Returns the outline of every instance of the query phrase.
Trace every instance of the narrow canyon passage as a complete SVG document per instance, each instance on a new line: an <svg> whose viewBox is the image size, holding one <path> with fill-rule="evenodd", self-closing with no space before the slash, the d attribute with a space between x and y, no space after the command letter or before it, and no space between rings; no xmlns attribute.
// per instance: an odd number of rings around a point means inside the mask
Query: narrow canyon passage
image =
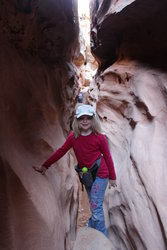
<svg viewBox="0 0 167 250"><path fill-rule="evenodd" d="M9 250L72 250L77 237L77 227L85 226L87 218L83 214L86 204L84 198L79 195L79 183L74 168L76 161L72 150L50 168L44 176L34 171L32 166L41 164L64 142L70 132L75 108L78 103L78 96L81 91L85 101L95 108L102 124L104 132L107 136L115 165L118 185L116 189L106 190L104 205L105 217L108 235L112 249L121 250L167 250L167 169L166 165L167 157L167 66L166 62L167 52L167 31L165 25L167 21L167 0L158 1L154 0L90 0L90 37L81 34L79 24L81 20L86 22L82 24L83 28L87 27L87 16L83 13L78 17L78 0L28 0L24 1L14 0L1 0L0 5L0 167L0 249ZM77 250L89 249L88 242L81 237L77 243ZM94 236L100 249L108 249L102 239ZM85 203L79 205L79 199L83 199Z"/></svg>

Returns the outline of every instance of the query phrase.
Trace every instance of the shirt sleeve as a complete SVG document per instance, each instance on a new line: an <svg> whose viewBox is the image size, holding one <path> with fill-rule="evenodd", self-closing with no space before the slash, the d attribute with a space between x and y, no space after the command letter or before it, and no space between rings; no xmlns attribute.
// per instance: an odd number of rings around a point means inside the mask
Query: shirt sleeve
<svg viewBox="0 0 167 250"><path fill-rule="evenodd" d="M114 165L110 151L107 139L105 136L106 135L101 135L101 139L100 143L101 151L102 153L108 168L109 172L109 179L116 180L116 175Z"/></svg>
<svg viewBox="0 0 167 250"><path fill-rule="evenodd" d="M70 133L70 134L67 138L64 144L53 153L42 165L42 166L46 166L44 167L48 168L54 163L58 160L65 155L66 152L72 147L72 143L73 133Z"/></svg>

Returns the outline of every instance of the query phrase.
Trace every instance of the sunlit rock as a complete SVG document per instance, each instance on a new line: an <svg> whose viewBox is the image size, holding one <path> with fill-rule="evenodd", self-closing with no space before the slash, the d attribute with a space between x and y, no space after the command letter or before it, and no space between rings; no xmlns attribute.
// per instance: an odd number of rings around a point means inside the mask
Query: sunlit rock
<svg viewBox="0 0 167 250"><path fill-rule="evenodd" d="M79 81L81 88L88 87L92 78L96 72L97 68L97 63L94 57L92 56L90 48L90 20L89 1L85 1L83 5L83 1L78 1L78 7L79 21L80 31L79 36L80 52L77 58L76 56L74 62L77 67L79 67L80 73L79 77Z"/></svg>
<svg viewBox="0 0 167 250"><path fill-rule="evenodd" d="M107 190L105 200L105 214L109 236L117 249L143 249L155 250L160 249L165 250L167 245L167 213L165 208L167 205L167 172L166 168L167 154L166 144L167 132L167 124L166 81L167 77L166 68L166 54L167 48L166 44L167 34L164 24L166 21L166 10L167 5L166 1L142 1L138 0L134 1L123 1L119 0L110 2L102 1L91 1L92 28L91 33L92 47L92 51L99 63L99 68L98 73L95 78L91 83L89 101L95 106L103 124L103 128L109 139L111 150L115 165L117 176L118 187L115 189Z"/></svg>
<svg viewBox="0 0 167 250"><path fill-rule="evenodd" d="M167 159L166 140L167 136L166 127L167 129L166 97L165 93L167 74L159 70L152 69L135 62L122 61L114 64L103 72L101 76L101 82L97 104L97 111L103 123L103 128L109 139L112 153L117 173L118 185L117 189L107 191L105 200L106 210L106 216L108 231L114 245L119 249L165 249L166 244L167 216L165 207L167 206L167 197L166 193L167 187L167 177L166 163Z"/></svg>

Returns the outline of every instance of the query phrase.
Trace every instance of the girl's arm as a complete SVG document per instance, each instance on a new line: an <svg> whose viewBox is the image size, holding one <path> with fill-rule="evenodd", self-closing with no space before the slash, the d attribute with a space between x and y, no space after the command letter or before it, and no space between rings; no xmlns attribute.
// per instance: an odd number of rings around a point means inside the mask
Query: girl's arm
<svg viewBox="0 0 167 250"><path fill-rule="evenodd" d="M114 165L110 151L107 139L105 136L106 135L101 135L101 143L100 148L101 146L101 151L103 155L104 158L109 170L109 179L115 181L116 179L116 175ZM111 181L111 186L115 185L115 182L112 183Z"/></svg>
<svg viewBox="0 0 167 250"><path fill-rule="evenodd" d="M72 147L72 143L73 133L70 133L70 134L63 145L52 154L42 165L43 166L37 167L33 167L35 170L43 174L44 174L49 167L58 160L65 155L66 152Z"/></svg>

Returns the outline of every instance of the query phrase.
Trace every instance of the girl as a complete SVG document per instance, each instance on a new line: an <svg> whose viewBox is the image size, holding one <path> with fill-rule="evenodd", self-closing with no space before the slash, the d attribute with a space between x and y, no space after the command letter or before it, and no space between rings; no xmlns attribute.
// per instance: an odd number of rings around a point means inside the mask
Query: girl
<svg viewBox="0 0 167 250"><path fill-rule="evenodd" d="M92 106L88 105L80 105L76 110L76 114L72 126L73 130L68 137L63 145L47 160L43 163L41 167L34 167L35 170L45 175L46 170L55 162L58 160L72 147L75 153L80 168L85 167L90 168L97 159L101 158L100 166L98 171L97 176L91 188L86 188L89 199L90 205L91 217L88 222L88 226L96 229L102 232L107 236L107 232L105 224L104 214L103 207L104 194L109 181L109 187L116 187L116 176L113 162L106 137L101 133L100 124L97 116Z"/></svg>

